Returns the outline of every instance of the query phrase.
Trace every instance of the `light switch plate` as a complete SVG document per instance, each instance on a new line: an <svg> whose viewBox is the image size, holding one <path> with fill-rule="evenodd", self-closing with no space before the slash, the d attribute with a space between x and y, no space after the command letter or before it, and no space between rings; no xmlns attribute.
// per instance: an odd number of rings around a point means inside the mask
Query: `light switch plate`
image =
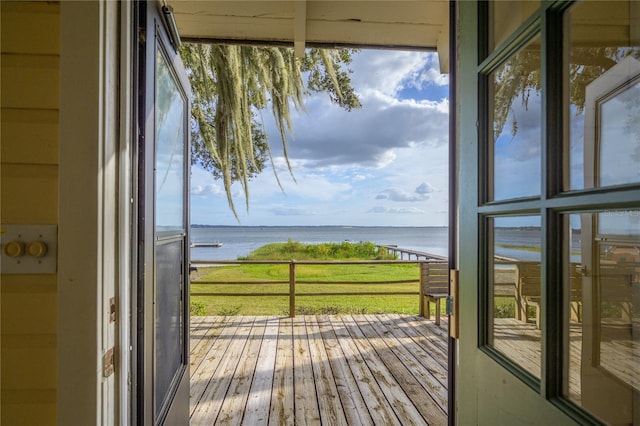
<svg viewBox="0 0 640 426"><path fill-rule="evenodd" d="M2 224L0 227L1 258L0 269L0 274L52 274L57 272L57 225L32 225L10 224ZM5 252L5 246L13 241L22 242L27 248L30 243L39 241L45 243L47 247L46 254L41 257L35 257L31 256L27 253L17 257L10 257Z"/></svg>

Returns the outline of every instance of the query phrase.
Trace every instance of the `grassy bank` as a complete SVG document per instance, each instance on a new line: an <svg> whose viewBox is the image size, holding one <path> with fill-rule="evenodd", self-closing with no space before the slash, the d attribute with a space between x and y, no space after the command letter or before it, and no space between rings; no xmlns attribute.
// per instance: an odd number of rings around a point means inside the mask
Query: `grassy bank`
<svg viewBox="0 0 640 426"><path fill-rule="evenodd" d="M299 260L393 260L397 258L394 254L388 254L386 250L379 250L375 244L369 241L333 243L307 244L290 240L285 243L274 243L268 244L257 249L252 252L246 257L241 258L238 260L290 260L294 259Z"/></svg>
<svg viewBox="0 0 640 426"><path fill-rule="evenodd" d="M540 246L536 246L516 245L512 244L496 243L495 246L498 247L509 249L524 251L533 252L540 252L541 250Z"/></svg>
<svg viewBox="0 0 640 426"><path fill-rule="evenodd" d="M347 292L419 292L419 268L417 264L347 264L300 265L296 266L296 293ZM192 281L210 281L220 283L237 282L286 281L280 284L222 284L208 285L192 283L191 293L211 292L244 294L251 293L289 293L289 264L264 265L254 264L209 267L202 267L191 275ZM308 314L370 314L389 313L418 314L420 298L416 295L366 295L296 296L296 313L301 315ZM359 260L394 259L385 252L379 252L373 243L367 242L333 244L329 243L309 245L291 241L284 243L269 244L256 250L241 260ZM191 301L191 315L289 315L289 296L192 296ZM514 317L515 309L513 297L498 297L494 302L496 317ZM500 280L513 281L513 270L503 270ZM409 283L379 284L367 284L374 281L413 281ZM317 284L305 283L305 281L321 281L329 283ZM432 303L432 314L435 309Z"/></svg>
<svg viewBox="0 0 640 426"><path fill-rule="evenodd" d="M415 264L385 265L296 265L297 293L342 292L418 292L419 268ZM379 250L372 242L305 244L289 240L285 243L268 244L254 251L242 260L394 260L394 256ZM379 313L395 313L418 314L418 295L298 296L296 298L296 313L301 314ZM192 314L201 315L288 315L289 301L288 296L193 296L192 301ZM252 265L247 264L202 268L190 277L195 281L231 282L236 281L289 281L289 265ZM194 283L191 287L191 292L252 293L286 293L289 289L289 284L226 284L206 285ZM373 281L414 281L411 283L389 284L366 284ZM304 281L324 281L332 284L309 284Z"/></svg>

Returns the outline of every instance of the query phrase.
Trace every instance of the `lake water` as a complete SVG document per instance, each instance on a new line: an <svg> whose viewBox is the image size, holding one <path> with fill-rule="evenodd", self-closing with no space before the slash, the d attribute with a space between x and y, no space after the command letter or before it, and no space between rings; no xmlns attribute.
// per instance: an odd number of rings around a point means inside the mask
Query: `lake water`
<svg viewBox="0 0 640 426"><path fill-rule="evenodd" d="M285 242L289 239L307 244L327 242L339 243L345 241L357 242L362 241L370 241L379 245L396 245L402 248L412 249L447 256L447 247L448 231L446 227L343 227L337 226L303 227L230 227L192 227L191 241L195 243L206 242L220 242L224 244L220 248L205 247L197 247L191 248L191 259L196 260L235 260L240 256L246 256L252 251L266 244L277 242Z"/></svg>
<svg viewBox="0 0 640 426"><path fill-rule="evenodd" d="M196 260L235 260L266 244L291 240L309 244L327 242L339 243L345 241L369 241L379 245L396 245L401 248L421 251L444 256L448 255L448 229L444 227L359 227L343 226L299 227L242 227L216 226L212 227L192 227L191 241L195 243L210 242L221 242L223 247L191 247L191 259ZM496 230L496 252L501 255L526 260L540 260L540 230L533 228L506 228ZM539 249L519 250L518 246L538 247ZM500 247L501 243L508 247Z"/></svg>

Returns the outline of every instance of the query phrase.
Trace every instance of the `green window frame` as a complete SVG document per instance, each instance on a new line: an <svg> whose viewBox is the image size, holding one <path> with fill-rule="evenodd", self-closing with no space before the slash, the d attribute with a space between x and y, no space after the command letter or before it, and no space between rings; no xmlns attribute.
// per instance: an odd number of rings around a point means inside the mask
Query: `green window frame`
<svg viewBox="0 0 640 426"><path fill-rule="evenodd" d="M481 0L478 4L478 55L480 62L476 70L478 81L478 180L479 184L478 203L478 277L479 281L478 314L479 349L578 422L593 423L599 420L563 396L563 362L565 358L563 337L566 328L563 315L566 299L563 288L564 273L563 266L568 261L563 239L569 225L565 215L590 211L614 209L637 209L640 205L640 185L630 185L605 188L589 188L577 190L567 190L569 175L566 142L568 105L565 71L567 69L564 14L575 1L542 1L538 9L508 37L491 51L489 45L491 22L490 12L491 2ZM540 305L541 313L541 377L537 378L504 354L491 346L491 308L492 298L491 281L493 249L491 223L494 218L539 214L541 220ZM540 195L492 201L492 132L490 88L489 76L507 59L538 35L541 42L541 144Z"/></svg>

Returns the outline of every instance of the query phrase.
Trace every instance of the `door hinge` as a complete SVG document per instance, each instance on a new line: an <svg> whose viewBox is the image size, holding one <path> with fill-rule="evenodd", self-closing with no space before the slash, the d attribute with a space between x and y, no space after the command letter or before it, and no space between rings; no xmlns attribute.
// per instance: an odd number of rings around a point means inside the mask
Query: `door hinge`
<svg viewBox="0 0 640 426"><path fill-rule="evenodd" d="M111 376L115 371L115 347L111 347L103 356L103 375L105 378Z"/></svg>
<svg viewBox="0 0 640 426"><path fill-rule="evenodd" d="M454 300L453 296L449 295L445 298L445 311L446 315L451 316L455 315L454 304Z"/></svg>
<svg viewBox="0 0 640 426"><path fill-rule="evenodd" d="M109 323L113 323L116 321L117 317L117 308L116 304L115 297L113 297L109 299Z"/></svg>
<svg viewBox="0 0 640 426"><path fill-rule="evenodd" d="M459 335L459 271L455 269L451 269L449 274L450 286L450 295L448 296L446 305L447 309L447 315L449 315L449 333L450 337L457 339Z"/></svg>
<svg viewBox="0 0 640 426"><path fill-rule="evenodd" d="M584 265L579 265L578 270L581 276L586 277L590 276L589 275L587 265L583 264Z"/></svg>

